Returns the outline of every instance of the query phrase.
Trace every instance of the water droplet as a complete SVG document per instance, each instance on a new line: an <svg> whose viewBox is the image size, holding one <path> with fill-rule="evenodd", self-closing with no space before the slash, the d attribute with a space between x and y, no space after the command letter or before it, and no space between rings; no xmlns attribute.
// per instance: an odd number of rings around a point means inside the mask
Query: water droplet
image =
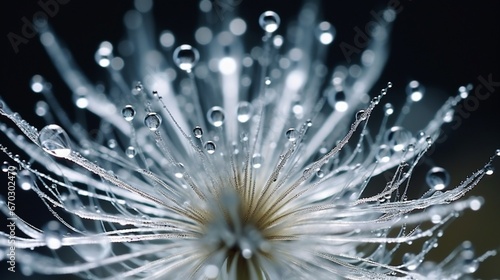
<svg viewBox="0 0 500 280"><path fill-rule="evenodd" d="M180 46L175 49L173 55L173 59L176 64L180 69L185 71L187 72L191 72L192 68L196 65L199 59L199 54L198 50L189 45L185 44Z"/></svg>
<svg viewBox="0 0 500 280"><path fill-rule="evenodd" d="M135 116L136 112L132 105L126 105L122 110L122 116L125 120L129 122L133 120Z"/></svg>
<svg viewBox="0 0 500 280"><path fill-rule="evenodd" d="M423 88L418 81L414 80L408 84L408 85L406 89L407 94L411 101L416 102L420 101L423 97L424 93L424 89Z"/></svg>
<svg viewBox="0 0 500 280"><path fill-rule="evenodd" d="M214 154L215 152L216 147L215 143L211 141L207 141L204 146L204 147L208 154Z"/></svg>
<svg viewBox="0 0 500 280"><path fill-rule="evenodd" d="M43 91L46 83L43 77L39 75L34 75L31 80L30 83L32 91L36 93L39 93Z"/></svg>
<svg viewBox="0 0 500 280"><path fill-rule="evenodd" d="M1 168L3 172L7 172L9 169L10 164L6 161L4 161L1 167Z"/></svg>
<svg viewBox="0 0 500 280"><path fill-rule="evenodd" d="M184 165L182 163L178 163L174 168L174 175L175 177L180 179L184 177Z"/></svg>
<svg viewBox="0 0 500 280"><path fill-rule="evenodd" d="M204 276L209 279L213 279L217 278L217 277L219 273L219 269L217 266L210 264L211 265L207 265L204 269Z"/></svg>
<svg viewBox="0 0 500 280"><path fill-rule="evenodd" d="M152 131L156 131L159 127L161 124L161 120L162 122L161 116L153 112L149 113L148 113L144 120L144 124Z"/></svg>
<svg viewBox="0 0 500 280"><path fill-rule="evenodd" d="M94 262L105 259L111 252L111 243L104 237L97 237L96 243L77 245L73 245L72 247L85 261L90 262Z"/></svg>
<svg viewBox="0 0 500 280"><path fill-rule="evenodd" d="M201 127L199 126L197 126L193 129L193 133L195 137L199 139L202 138L203 134L203 131Z"/></svg>
<svg viewBox="0 0 500 280"><path fill-rule="evenodd" d="M242 123L246 123L251 117L253 109L251 104L250 103L246 101L241 101L243 102L239 102L237 110L237 117L238 121Z"/></svg>
<svg viewBox="0 0 500 280"><path fill-rule="evenodd" d="M23 169L25 170L21 170L17 175L17 183L18 185L21 189L26 191L31 189L33 186L34 181L33 178L32 174L29 170Z"/></svg>
<svg viewBox="0 0 500 280"><path fill-rule="evenodd" d="M213 106L215 107L210 108L208 112L207 113L207 118L209 123L216 127L219 127L223 125L225 117L224 112L222 108L218 106Z"/></svg>
<svg viewBox="0 0 500 280"><path fill-rule="evenodd" d="M388 104L385 104L384 108L384 112L386 116L392 115L394 112L394 108L392 104L390 103L386 103Z"/></svg>
<svg viewBox="0 0 500 280"><path fill-rule="evenodd" d="M271 33L275 32L278 28L280 24L280 17L275 12L271 11L267 11L263 13L262 13L259 18L259 24L263 30L267 32L267 33Z"/></svg>
<svg viewBox="0 0 500 280"><path fill-rule="evenodd" d="M426 182L429 187L434 190L439 191L437 190L442 190L446 188L450 182L450 176L448 172L443 168L439 167L433 167L427 172L426 177Z"/></svg>
<svg viewBox="0 0 500 280"><path fill-rule="evenodd" d="M356 113L355 117L356 121L359 120L366 120L366 116L365 114L364 116L365 112L364 110L360 110Z"/></svg>
<svg viewBox="0 0 500 280"><path fill-rule="evenodd" d="M262 166L263 159L261 155L259 154L254 154L252 157L252 164L253 168L258 169Z"/></svg>
<svg viewBox="0 0 500 280"><path fill-rule="evenodd" d="M251 250L247 248L246 248L242 250L242 255L245 259L249 259L251 258L253 254Z"/></svg>
<svg viewBox="0 0 500 280"><path fill-rule="evenodd" d="M392 150L389 146L385 145L381 145L377 154L376 153L376 158L380 163L384 163L389 162L392 156Z"/></svg>
<svg viewBox="0 0 500 280"><path fill-rule="evenodd" d="M288 140L291 141L296 141L299 134L294 128L291 128L287 130L285 134Z"/></svg>
<svg viewBox="0 0 500 280"><path fill-rule="evenodd" d="M114 139L109 139L107 143L107 144L110 149L114 149L117 145L117 141Z"/></svg>
<svg viewBox="0 0 500 280"><path fill-rule="evenodd" d="M324 176L325 175L323 170L320 169L316 171L316 176L319 178L323 178Z"/></svg>
<svg viewBox="0 0 500 280"><path fill-rule="evenodd" d="M125 153L129 158L134 158L137 153L136 149L132 146L130 146L126 148Z"/></svg>
<svg viewBox="0 0 500 280"><path fill-rule="evenodd" d="M385 139L387 144L395 151L402 151L412 139L410 132L402 128L403 127L394 126L385 133Z"/></svg>
<svg viewBox="0 0 500 280"><path fill-rule="evenodd" d="M426 140L426 141L429 145L432 144L432 138L429 136L427 136L425 140Z"/></svg>
<svg viewBox="0 0 500 280"><path fill-rule="evenodd" d="M111 63L113 48L112 44L109 42L105 41L100 44L98 49L95 54L95 59L98 65L105 68L108 67Z"/></svg>
<svg viewBox="0 0 500 280"><path fill-rule="evenodd" d="M488 175L492 175L494 172L494 167L492 165L488 164L485 168L485 174Z"/></svg>
<svg viewBox="0 0 500 280"><path fill-rule="evenodd" d="M68 156L71 152L69 138L67 134L60 126L53 124L44 127L40 132L38 136L38 140L40 145L44 151L54 156L59 157L64 157Z"/></svg>
<svg viewBox="0 0 500 280"><path fill-rule="evenodd" d="M59 249L62 245L62 239L64 234L64 230L60 224L56 221L51 221L47 223L43 229L43 237L47 247L53 250Z"/></svg>
<svg viewBox="0 0 500 280"><path fill-rule="evenodd" d="M403 259L403 264L405 265L408 270L412 271L416 269L419 266L420 262L416 255L412 253L405 253L403 256L402 261Z"/></svg>
<svg viewBox="0 0 500 280"><path fill-rule="evenodd" d="M317 29L316 32L316 36L320 43L324 45L328 45L332 43L335 37L336 32L334 27L328 22L324 21L319 24Z"/></svg>
<svg viewBox="0 0 500 280"><path fill-rule="evenodd" d="M500 149L497 149L496 152L496 156L500 156Z"/></svg>
<svg viewBox="0 0 500 280"><path fill-rule="evenodd" d="M462 268L464 273L475 273L479 266L479 262L476 260L465 260L463 265Z"/></svg>

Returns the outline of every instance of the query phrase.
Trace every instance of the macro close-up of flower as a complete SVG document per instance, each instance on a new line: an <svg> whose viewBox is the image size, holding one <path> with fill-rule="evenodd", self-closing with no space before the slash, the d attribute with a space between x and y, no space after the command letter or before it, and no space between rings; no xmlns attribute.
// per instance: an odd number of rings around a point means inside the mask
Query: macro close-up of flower
<svg viewBox="0 0 500 280"><path fill-rule="evenodd" d="M2 169L0 200L0 279L216 279L227 280L322 279L492 279L500 277L497 270L500 259L499 221L500 179L496 171L500 158L500 97L498 4L488 1L483 5L394 0L374 3L305 0L281 1L217 0L113 1L39 0L10 3L4 12L3 88L0 97L0 162Z"/></svg>

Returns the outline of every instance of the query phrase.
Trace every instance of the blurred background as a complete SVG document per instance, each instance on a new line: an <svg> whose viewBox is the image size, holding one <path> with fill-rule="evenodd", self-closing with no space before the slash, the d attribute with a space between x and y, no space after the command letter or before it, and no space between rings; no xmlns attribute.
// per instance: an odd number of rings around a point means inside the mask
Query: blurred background
<svg viewBox="0 0 500 280"><path fill-rule="evenodd" d="M354 46L355 27L363 29L374 17L371 11L378 12L390 3L401 8L393 27L389 60L379 82L374 88L372 95L384 87L389 80L395 85L387 98L396 105L406 99L404 89L409 81L416 79L427 88L427 95L418 107L424 112L428 106L434 110L446 97L455 95L459 86L470 83L476 86L481 85L481 77L497 82L489 90L488 98L479 102L474 110L464 110L471 115L460 117L463 123L455 130L449 125L444 127L445 142L437 144L426 160L447 169L451 175L451 185L455 185L482 166L500 145L500 18L498 14L500 6L498 1L409 1L328 1L324 0L318 17L332 23L338 32L334 42L330 47L327 66L331 67L346 61L339 46L342 41ZM62 103L71 102L71 95L36 37L19 46L19 51L15 53L6 34L10 32L21 34L23 16L31 21L34 14L41 10L38 1L19 0L2 3L1 16L2 20L1 87L0 94L7 102L11 108L21 113L26 120L39 127L43 125L33 113L35 102L41 99L30 91L29 82L33 74L41 74L52 83L56 94ZM133 7L133 1L85 1L69 0L67 4L59 5L59 11L48 20L58 35L67 45L85 74L95 83L107 81L107 73L95 63L94 54L100 42L106 40L116 44L125 36L122 18L125 12ZM479 212L468 211L448 228L437 249L432 251L430 257L439 260L464 240L472 240L478 255L492 248L500 249L498 234L500 230L500 171L487 177L469 194L484 197L486 202ZM194 44L194 33L198 25L198 0L170 0L155 3L153 15L156 26L155 35L168 28L176 35L176 46L185 43ZM258 17L263 11L273 10L281 16L282 24L277 33L284 34L286 24L294 20L302 4L297 0L285 1L215 0L219 3L239 3L235 7L224 11L225 15L236 14L245 19L248 25L245 45L249 47L257 44L263 33L258 25ZM500 254L483 262L475 276L482 279L500 278ZM16 193L18 214L24 213L35 215L38 205L36 196L22 193ZM66 276L34 276L30 278L8 272L6 264L3 260L0 264L0 279L73 279ZM0 193L5 195L7 178L1 177ZM429 166L424 166L414 174L424 176ZM10 145L4 135L0 135L0 143ZM415 188L427 188L423 183L416 180ZM0 162L6 160L6 155L0 154ZM494 165L499 171L500 164L497 159ZM413 119L418 122L418 112ZM43 220L43 214L36 214ZM1 224L7 224L3 218Z"/></svg>

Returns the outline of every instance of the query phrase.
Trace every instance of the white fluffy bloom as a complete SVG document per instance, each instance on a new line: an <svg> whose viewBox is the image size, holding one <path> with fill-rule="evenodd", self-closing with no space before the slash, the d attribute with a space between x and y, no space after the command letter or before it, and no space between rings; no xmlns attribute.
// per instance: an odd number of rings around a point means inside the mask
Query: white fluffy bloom
<svg viewBox="0 0 500 280"><path fill-rule="evenodd" d="M458 96L450 98L417 133L402 127L412 104L423 99L423 87L415 80L408 85L408 99L403 111L385 102L392 88L391 82L372 97L368 97L386 62L388 33L396 12L389 9L384 12L384 20L372 29L371 42L360 56L360 64L330 68L323 64L326 47L334 42L335 30L331 23L319 21L314 17L317 7L310 3L303 8L296 23L289 26L294 36L280 36L280 17L272 11L264 12L258 21L262 28L262 40L249 49L241 42L248 23L239 17L227 18L216 27L202 27L195 33L196 45L180 44L169 30L160 34L159 43L167 51L156 50L155 38L148 37L150 6L141 4L125 15L126 26L134 36L123 44L134 50L129 58L123 59L112 42L102 42L95 54L96 63L109 71L110 85L106 89L93 85L80 70L61 41L47 24L39 23L40 38L55 66L73 93L76 106L91 113L90 120L98 119L98 131L89 133L83 123L72 122L54 97L48 82L38 75L33 77L31 89L44 94L47 103L40 103L38 113L48 124L38 130L2 102L0 112L9 123L0 129L25 155L15 156L2 144L3 151L19 168L17 175L21 188L34 191L54 216L42 229L30 225L30 217L16 217L17 235L12 238L7 231L0 234L0 247L7 249L15 239L17 260L26 273L57 274L76 274L89 279L381 279L456 279L474 272L483 260L496 253L492 250L477 256L468 241L440 262L426 261L427 253L436 247L446 225L466 209L479 210L483 198L463 198L484 176L493 172L491 163L499 150L480 168L454 187L449 187L449 174L440 167L431 168L426 178L431 188L421 196L409 195L412 173L469 87L462 87ZM199 5L208 18L215 15L209 0ZM0 210L7 216L11 216L7 197L1 199ZM378 110L381 120L367 122ZM8 129L14 123L19 130Z"/></svg>

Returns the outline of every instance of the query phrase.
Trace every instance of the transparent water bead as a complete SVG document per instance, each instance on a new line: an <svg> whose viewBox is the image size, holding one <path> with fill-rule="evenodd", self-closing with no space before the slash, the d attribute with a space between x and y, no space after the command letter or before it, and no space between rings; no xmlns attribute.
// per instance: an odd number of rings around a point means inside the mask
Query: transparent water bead
<svg viewBox="0 0 500 280"><path fill-rule="evenodd" d="M225 117L224 112L224 111L221 107L217 106L213 106L215 107L210 108L207 113L207 118L209 123L216 127L219 127L223 125Z"/></svg>
<svg viewBox="0 0 500 280"><path fill-rule="evenodd" d="M19 187L23 190L30 190L32 187L34 182L33 179L32 173L28 170L24 169L26 170L21 170L17 175L17 183Z"/></svg>
<svg viewBox="0 0 500 280"><path fill-rule="evenodd" d="M215 143L211 141L207 141L204 146L204 147L208 154L214 154L215 152L216 147Z"/></svg>
<svg viewBox="0 0 500 280"><path fill-rule="evenodd" d="M43 236L44 240L46 243L47 247L54 250L59 249L62 245L62 239L64 234L64 230L60 223L56 221L51 221L47 223L43 229Z"/></svg>
<svg viewBox="0 0 500 280"><path fill-rule="evenodd" d="M100 45L98 49L95 54L95 59L99 66L104 67L108 67L111 63L113 48L112 44L109 42L105 41L100 44Z"/></svg>
<svg viewBox="0 0 500 280"><path fill-rule="evenodd" d="M258 169L262 166L263 159L261 155L259 154L254 154L252 157L252 164L253 168Z"/></svg>
<svg viewBox="0 0 500 280"><path fill-rule="evenodd" d="M46 83L44 79L41 75L34 75L31 80L30 83L32 91L36 93L39 93L43 91Z"/></svg>
<svg viewBox="0 0 500 280"><path fill-rule="evenodd" d="M193 133L195 137L199 139L202 138L203 134L203 131L201 127L199 126L197 126L193 129Z"/></svg>
<svg viewBox="0 0 500 280"><path fill-rule="evenodd" d="M385 137L386 142L390 145L394 151L402 151L412 139L411 133L403 128L398 126L394 126L386 132Z"/></svg>
<svg viewBox="0 0 500 280"><path fill-rule="evenodd" d="M250 103L246 101L241 101L243 102L239 102L237 110L237 118L240 123L246 123L251 118L253 109L251 104Z"/></svg>
<svg viewBox="0 0 500 280"><path fill-rule="evenodd" d="M132 105L126 105L122 110L122 116L126 121L130 122L134 119L136 112Z"/></svg>
<svg viewBox="0 0 500 280"><path fill-rule="evenodd" d="M69 138L66 132L59 125L51 124L44 127L40 132L38 136L39 145L41 146L44 151L54 156L59 157L64 157L68 156L71 152L70 144Z"/></svg>
<svg viewBox="0 0 500 280"><path fill-rule="evenodd" d="M389 162L392 156L392 150L389 146L385 145L381 145L379 148L379 150L375 157L380 163L384 163Z"/></svg>
<svg viewBox="0 0 500 280"><path fill-rule="evenodd" d="M268 33L272 33L276 31L279 27L280 23L280 17L275 12L271 11L267 11L263 13L262 13L259 18L259 24L263 30L267 32Z"/></svg>
<svg viewBox="0 0 500 280"><path fill-rule="evenodd" d="M317 29L316 32L316 36L320 42L320 43L324 45L328 45L332 43L335 37L336 32L334 27L328 22L324 21L319 24Z"/></svg>
<svg viewBox="0 0 500 280"><path fill-rule="evenodd" d="M180 46L175 49L173 55L173 59L176 64L180 69L185 71L187 72L191 72L192 68L196 65L199 59L199 54L198 50L189 45L185 44Z"/></svg>
<svg viewBox="0 0 500 280"><path fill-rule="evenodd" d="M126 154L128 158L134 158L137 153L136 149L132 146L130 146L125 150L125 154Z"/></svg>
<svg viewBox="0 0 500 280"><path fill-rule="evenodd" d="M161 116L156 113L152 112L150 113L148 113L144 120L144 124L152 131L156 131L159 127L161 124L161 120L162 122Z"/></svg>
<svg viewBox="0 0 500 280"><path fill-rule="evenodd" d="M423 88L418 81L414 80L408 84L408 85L406 89L408 97L414 102L416 102L420 101L423 97L424 93L424 89Z"/></svg>
<svg viewBox="0 0 500 280"><path fill-rule="evenodd" d="M426 177L426 182L431 189L436 190L442 190L446 188L449 185L450 181L450 176L448 172L443 168L441 167L433 167L427 172Z"/></svg>
<svg viewBox="0 0 500 280"><path fill-rule="evenodd" d="M297 138L299 135L299 133L293 128L291 128L287 130L285 134L288 140L292 142L293 141L297 140Z"/></svg>

